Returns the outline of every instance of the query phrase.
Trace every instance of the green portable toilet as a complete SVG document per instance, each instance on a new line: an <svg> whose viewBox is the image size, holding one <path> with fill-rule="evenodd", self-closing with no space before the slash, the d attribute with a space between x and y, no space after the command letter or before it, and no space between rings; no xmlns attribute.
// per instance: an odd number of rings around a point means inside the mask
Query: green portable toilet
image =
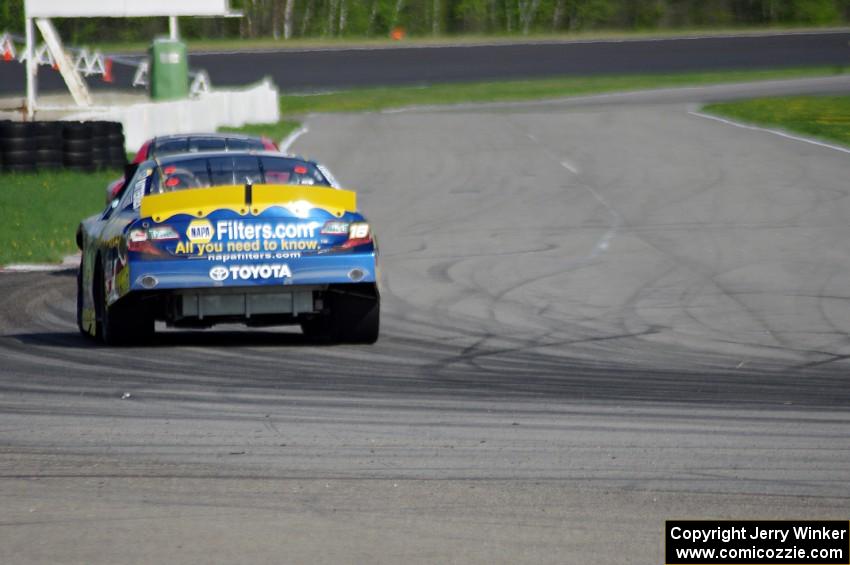
<svg viewBox="0 0 850 565"><path fill-rule="evenodd" d="M156 39L150 50L150 76L149 74L151 96L152 100L160 100L179 99L188 97L189 89L187 51L186 44L172 39Z"/></svg>

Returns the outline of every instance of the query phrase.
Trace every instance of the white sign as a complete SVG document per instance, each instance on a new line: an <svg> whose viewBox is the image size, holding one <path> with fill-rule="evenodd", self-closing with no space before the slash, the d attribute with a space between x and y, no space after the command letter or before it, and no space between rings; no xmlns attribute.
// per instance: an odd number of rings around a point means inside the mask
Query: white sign
<svg viewBox="0 0 850 565"><path fill-rule="evenodd" d="M145 17L168 16L223 16L230 15L229 0L80 0L25 0L26 14L28 18L91 17Z"/></svg>

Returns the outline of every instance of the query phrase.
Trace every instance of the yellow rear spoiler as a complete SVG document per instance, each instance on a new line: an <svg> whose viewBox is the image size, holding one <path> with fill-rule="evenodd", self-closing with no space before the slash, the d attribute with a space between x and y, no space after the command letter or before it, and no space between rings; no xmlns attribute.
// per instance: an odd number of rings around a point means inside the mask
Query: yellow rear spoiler
<svg viewBox="0 0 850 565"><path fill-rule="evenodd" d="M166 221L177 214L186 214L197 217L204 217L217 210L226 209L234 211L242 215L260 215L270 207L277 206L293 209L304 209L304 203L308 203L309 207L323 209L338 217L347 212L356 212L356 194L352 191L323 187L296 185L229 185L209 188L190 189L147 195L142 199L140 213L142 217L150 217L157 223Z"/></svg>

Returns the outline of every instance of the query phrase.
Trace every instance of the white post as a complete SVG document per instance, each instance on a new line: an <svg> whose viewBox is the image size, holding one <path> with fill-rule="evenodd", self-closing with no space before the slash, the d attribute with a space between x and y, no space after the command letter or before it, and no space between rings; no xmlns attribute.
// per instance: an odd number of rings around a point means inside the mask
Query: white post
<svg viewBox="0 0 850 565"><path fill-rule="evenodd" d="M177 16L169 16L169 27L170 39L175 41L179 39L179 35L178 20Z"/></svg>
<svg viewBox="0 0 850 565"><path fill-rule="evenodd" d="M36 18L35 23L45 42L50 59L57 66L60 73L75 101L80 106L91 106L92 102L86 83L82 79L62 46L60 37L49 18Z"/></svg>
<svg viewBox="0 0 850 565"><path fill-rule="evenodd" d="M35 59L33 24L32 18L27 17L25 24L26 46L26 83L27 105L27 119L32 120L34 116L36 103L37 75L37 63Z"/></svg>

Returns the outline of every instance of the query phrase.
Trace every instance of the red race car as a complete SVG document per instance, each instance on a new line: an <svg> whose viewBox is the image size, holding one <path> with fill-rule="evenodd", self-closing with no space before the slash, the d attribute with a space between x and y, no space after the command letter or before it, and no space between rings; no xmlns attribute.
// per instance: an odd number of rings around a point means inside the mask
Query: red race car
<svg viewBox="0 0 850 565"><path fill-rule="evenodd" d="M265 137L255 137L230 133L211 133L209 134L178 134L153 138L144 143L135 156L132 163L136 165L152 158L182 153L188 153L214 151L239 151L250 150L279 151L277 145L271 140ZM107 204L121 195L124 187L125 178L123 177L112 182L107 186L106 197Z"/></svg>

